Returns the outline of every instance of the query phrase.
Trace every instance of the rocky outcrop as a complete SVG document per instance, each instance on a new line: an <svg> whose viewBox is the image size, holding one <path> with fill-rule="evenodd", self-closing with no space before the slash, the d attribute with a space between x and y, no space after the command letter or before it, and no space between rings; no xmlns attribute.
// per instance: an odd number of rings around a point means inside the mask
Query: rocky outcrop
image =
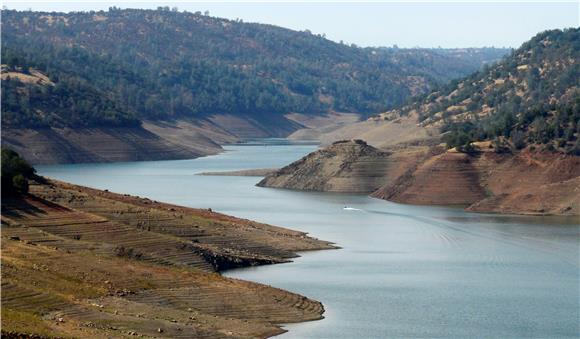
<svg viewBox="0 0 580 339"><path fill-rule="evenodd" d="M274 187L315 191L369 193L381 186L387 179L390 162L390 153L381 151L360 140L347 140L345 141L337 141L330 146L312 153L297 161L265 177L258 185L264 187Z"/></svg>

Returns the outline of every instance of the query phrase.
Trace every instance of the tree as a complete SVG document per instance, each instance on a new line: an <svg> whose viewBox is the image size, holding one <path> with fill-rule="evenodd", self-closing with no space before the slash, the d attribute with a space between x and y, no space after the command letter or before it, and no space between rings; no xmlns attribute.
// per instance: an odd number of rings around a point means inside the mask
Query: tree
<svg viewBox="0 0 580 339"><path fill-rule="evenodd" d="M35 169L26 162L19 154L12 150L6 149L1 149L1 167L2 195L7 195L24 194L28 192L28 179L32 179L36 178Z"/></svg>
<svg viewBox="0 0 580 339"><path fill-rule="evenodd" d="M18 192L22 194L26 194L29 190L29 186L28 181L22 174L18 174L12 178L12 187Z"/></svg>

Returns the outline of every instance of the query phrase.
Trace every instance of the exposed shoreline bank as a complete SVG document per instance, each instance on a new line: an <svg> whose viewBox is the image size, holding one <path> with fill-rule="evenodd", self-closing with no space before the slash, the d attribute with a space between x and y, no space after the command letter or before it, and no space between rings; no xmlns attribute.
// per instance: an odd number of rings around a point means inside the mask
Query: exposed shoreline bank
<svg viewBox="0 0 580 339"><path fill-rule="evenodd" d="M418 205L465 205L468 212L533 215L580 215L580 196L578 190L578 183L580 179L580 156L534 151L526 149L513 154L496 152L486 144L479 145L478 151L471 153L458 152L454 149L446 150L444 146L418 147L392 151L383 151L373 147L361 140L344 140L314 152L266 176L257 185L263 187L285 188L308 191L331 192L366 193L374 197L398 203Z"/></svg>
<svg viewBox="0 0 580 339"><path fill-rule="evenodd" d="M168 204L124 194L118 194L52 180L45 184L32 184L30 194L20 198L7 198L2 200L3 292L3 334L16 333L61 336L99 337L113 335L178 336L213 337L225 334L231 337L269 337L285 332L279 324L322 319L324 309L321 303L296 294L260 284L224 277L217 273L227 269L286 262L298 256L298 252L337 248L330 243L312 238L305 233L229 216L209 210L203 210ZM77 283L69 286L66 281L74 278ZM21 322L23 316L30 320Z"/></svg>
<svg viewBox="0 0 580 339"><path fill-rule="evenodd" d="M206 176L244 176L259 177L263 177L271 174L279 170L274 168L272 169L251 169L231 171L208 172L197 173L197 175Z"/></svg>

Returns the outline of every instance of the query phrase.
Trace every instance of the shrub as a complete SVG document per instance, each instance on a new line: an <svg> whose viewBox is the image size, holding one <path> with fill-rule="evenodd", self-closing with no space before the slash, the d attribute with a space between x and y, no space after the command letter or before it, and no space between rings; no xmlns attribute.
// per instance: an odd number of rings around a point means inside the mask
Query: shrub
<svg viewBox="0 0 580 339"><path fill-rule="evenodd" d="M519 130L513 130L511 134L511 138L515 148L519 150L520 149L524 148L526 146L525 133Z"/></svg>

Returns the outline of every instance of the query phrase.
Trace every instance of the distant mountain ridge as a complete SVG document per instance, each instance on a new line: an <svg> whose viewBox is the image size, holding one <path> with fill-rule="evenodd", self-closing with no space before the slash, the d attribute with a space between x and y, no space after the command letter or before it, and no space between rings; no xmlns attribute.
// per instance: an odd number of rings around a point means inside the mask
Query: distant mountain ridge
<svg viewBox="0 0 580 339"><path fill-rule="evenodd" d="M119 125L134 124L136 119L205 118L212 115L231 114L260 121L271 120L280 125L283 121L272 117L292 113L354 112L364 114L377 113L403 103L409 96L423 93L434 86L479 69L483 63L493 62L508 52L504 49L486 49L474 53L473 61L430 49L408 49L359 48L333 42L321 36L268 25L249 23L205 16L200 14L165 10L112 9L108 11L64 13L2 11L2 57L9 70L29 71L35 69L50 78L56 84L43 90L28 87L30 101L26 103L17 101L3 109L3 125L21 127ZM8 100L13 97L12 93L27 88L14 79L2 86Z"/></svg>

